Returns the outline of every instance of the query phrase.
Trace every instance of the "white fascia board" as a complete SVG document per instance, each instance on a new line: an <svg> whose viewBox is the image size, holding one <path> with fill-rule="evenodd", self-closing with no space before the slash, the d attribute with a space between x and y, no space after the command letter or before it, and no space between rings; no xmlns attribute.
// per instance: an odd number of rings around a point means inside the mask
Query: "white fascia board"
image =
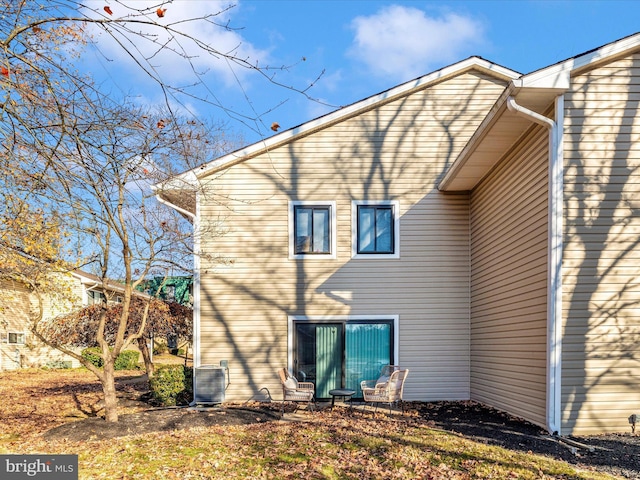
<svg viewBox="0 0 640 480"><path fill-rule="evenodd" d="M193 181L194 178L198 179L251 157L270 150L278 146L288 143L298 137L320 129L361 112L371 109L378 104L441 80L458 75L473 69L484 71L488 74L509 81L519 78L521 74L478 57L472 57L380 93L293 128L221 157L211 162L191 170L174 178L182 178L182 181Z"/></svg>
<svg viewBox="0 0 640 480"><path fill-rule="evenodd" d="M624 55L625 53L640 49L640 33L638 33L569 59L526 75L514 82L518 87L548 88L552 89L565 90L569 88L571 73L580 70L587 69L591 66L609 58Z"/></svg>
<svg viewBox="0 0 640 480"><path fill-rule="evenodd" d="M558 92L562 92L568 90L570 86L570 76L572 69L570 65L563 64L562 66L555 66L549 69L545 69L523 77L519 79L514 80L513 83L516 88L537 88L551 90L557 90Z"/></svg>

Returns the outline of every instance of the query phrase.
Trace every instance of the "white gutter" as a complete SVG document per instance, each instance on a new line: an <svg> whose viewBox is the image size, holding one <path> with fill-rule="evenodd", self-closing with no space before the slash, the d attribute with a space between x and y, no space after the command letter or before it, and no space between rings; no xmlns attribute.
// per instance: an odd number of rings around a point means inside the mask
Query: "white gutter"
<svg viewBox="0 0 640 480"><path fill-rule="evenodd" d="M193 240L194 256L193 289L193 327L192 331L193 365L195 376L195 368L201 366L201 346L200 335L201 313L201 300L200 287L201 283L200 262L200 251L201 247L200 238L200 198L199 191L196 191L196 205L195 207L196 213L193 217L193 228L194 242ZM195 388L195 377L194 379L194 390Z"/></svg>
<svg viewBox="0 0 640 480"><path fill-rule="evenodd" d="M196 212L195 214L174 204L163 198L160 193L156 193L156 198L160 203L172 208L191 219L193 227L194 243L194 261L193 284L193 331L192 335L193 361L193 368L200 367L201 358L200 351L200 250L199 227L199 198L197 190L196 192Z"/></svg>
<svg viewBox="0 0 640 480"><path fill-rule="evenodd" d="M527 117L549 129L549 196L548 269L547 288L548 292L547 303L547 428L550 433L561 435L561 380L562 320L562 285L561 272L563 245L562 231L563 213L563 157L562 126L564 122L564 95L558 95L555 102L555 121L517 104L514 98L510 96L507 100L507 107L512 111Z"/></svg>
<svg viewBox="0 0 640 480"><path fill-rule="evenodd" d="M188 217L193 221L195 221L196 215L191 212L176 205L163 198L162 199L161 193L156 193L155 197L160 203L165 205L171 208Z"/></svg>

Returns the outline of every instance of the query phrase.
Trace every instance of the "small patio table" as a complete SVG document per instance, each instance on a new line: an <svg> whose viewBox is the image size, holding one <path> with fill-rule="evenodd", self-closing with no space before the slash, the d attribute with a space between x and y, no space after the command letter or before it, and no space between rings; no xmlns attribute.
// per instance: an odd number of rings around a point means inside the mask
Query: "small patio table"
<svg viewBox="0 0 640 480"><path fill-rule="evenodd" d="M329 391L329 393L332 397L331 407L333 410L334 406L336 397L342 397L344 402L348 397L349 401L349 408L351 409L352 406L351 401L351 396L355 395L356 391L352 389L334 389Z"/></svg>

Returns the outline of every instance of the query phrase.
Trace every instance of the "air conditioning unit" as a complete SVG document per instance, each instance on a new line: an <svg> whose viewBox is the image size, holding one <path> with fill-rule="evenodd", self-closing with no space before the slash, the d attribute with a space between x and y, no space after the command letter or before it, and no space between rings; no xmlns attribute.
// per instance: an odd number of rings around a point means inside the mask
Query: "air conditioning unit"
<svg viewBox="0 0 640 480"><path fill-rule="evenodd" d="M220 366L204 365L194 369L194 404L219 404L224 402L225 396L225 386L226 368Z"/></svg>

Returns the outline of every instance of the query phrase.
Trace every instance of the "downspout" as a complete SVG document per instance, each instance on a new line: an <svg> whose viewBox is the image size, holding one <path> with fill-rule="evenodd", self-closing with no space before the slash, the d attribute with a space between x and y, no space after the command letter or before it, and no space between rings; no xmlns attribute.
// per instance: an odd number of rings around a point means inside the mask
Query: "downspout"
<svg viewBox="0 0 640 480"><path fill-rule="evenodd" d="M200 366L201 359L200 352L200 257L199 224L198 209L199 211L199 203L198 194L196 191L196 212L195 214L176 205L161 197L160 193L156 193L156 198L160 203L172 208L191 219L193 226L194 244L193 301L193 318L192 341L193 359L194 375L195 373L195 368Z"/></svg>
<svg viewBox="0 0 640 480"><path fill-rule="evenodd" d="M563 248L563 157L562 126L564 122L564 95L558 95L555 102L555 121L517 104L514 98L510 96L507 100L507 106L509 110L526 117L541 125L546 126L549 131L549 178L548 207L549 221L548 244L547 312L547 428L550 433L561 435L561 381L562 319L562 284L561 271Z"/></svg>

